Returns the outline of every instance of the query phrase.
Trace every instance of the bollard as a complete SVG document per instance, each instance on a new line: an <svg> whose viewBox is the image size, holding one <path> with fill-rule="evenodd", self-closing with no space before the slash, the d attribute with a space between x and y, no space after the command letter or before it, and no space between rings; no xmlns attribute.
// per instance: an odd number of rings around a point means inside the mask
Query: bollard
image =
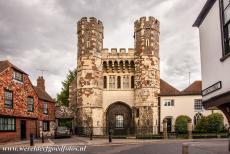
<svg viewBox="0 0 230 154"><path fill-rule="evenodd" d="M42 131L42 143L44 143L44 136Z"/></svg>
<svg viewBox="0 0 230 154"><path fill-rule="evenodd" d="M188 154L188 144L182 144L182 154Z"/></svg>
<svg viewBox="0 0 230 154"><path fill-rule="evenodd" d="M167 119L164 119L163 122L163 137L164 139L168 139L167 125Z"/></svg>
<svg viewBox="0 0 230 154"><path fill-rule="evenodd" d="M93 138L93 132L91 128L90 135L90 140L94 139Z"/></svg>
<svg viewBox="0 0 230 154"><path fill-rule="evenodd" d="M187 124L187 129L188 135L188 139L192 139L192 123L191 119L190 119Z"/></svg>
<svg viewBox="0 0 230 154"><path fill-rule="evenodd" d="M34 138L32 132L30 135L30 146L34 146Z"/></svg>
<svg viewBox="0 0 230 154"><path fill-rule="evenodd" d="M110 129L109 132L109 143L113 142L112 141L112 129Z"/></svg>

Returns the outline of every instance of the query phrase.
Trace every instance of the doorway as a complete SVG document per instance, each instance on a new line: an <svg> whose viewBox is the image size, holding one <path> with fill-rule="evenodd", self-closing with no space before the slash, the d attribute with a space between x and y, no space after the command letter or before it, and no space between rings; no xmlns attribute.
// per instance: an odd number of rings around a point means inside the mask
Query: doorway
<svg viewBox="0 0 230 154"><path fill-rule="evenodd" d="M170 117L165 119L167 119L167 132L172 132L172 118Z"/></svg>
<svg viewBox="0 0 230 154"><path fill-rule="evenodd" d="M21 120L20 124L21 132L21 140L27 139L26 138L26 120Z"/></svg>

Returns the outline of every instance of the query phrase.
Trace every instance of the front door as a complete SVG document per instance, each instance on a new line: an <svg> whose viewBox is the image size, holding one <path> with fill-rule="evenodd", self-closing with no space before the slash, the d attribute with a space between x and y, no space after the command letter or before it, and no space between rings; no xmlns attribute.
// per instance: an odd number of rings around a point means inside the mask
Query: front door
<svg viewBox="0 0 230 154"><path fill-rule="evenodd" d="M167 131L170 132L172 131L172 118L167 118Z"/></svg>
<svg viewBox="0 0 230 154"><path fill-rule="evenodd" d="M21 120L20 124L21 132L21 140L27 139L26 138L26 121L25 120Z"/></svg>

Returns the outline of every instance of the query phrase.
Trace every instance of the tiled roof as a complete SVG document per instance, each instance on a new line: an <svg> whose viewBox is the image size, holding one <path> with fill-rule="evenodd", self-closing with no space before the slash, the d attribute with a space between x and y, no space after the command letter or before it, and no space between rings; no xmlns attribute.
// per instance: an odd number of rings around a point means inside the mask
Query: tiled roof
<svg viewBox="0 0 230 154"><path fill-rule="evenodd" d="M182 91L181 92L182 95L201 95L202 87L202 82L200 81L195 81L185 89Z"/></svg>
<svg viewBox="0 0 230 154"><path fill-rule="evenodd" d="M163 96L170 96L179 95L180 93L180 91L175 88L165 81L161 79L160 80L160 94L158 95Z"/></svg>
<svg viewBox="0 0 230 154"><path fill-rule="evenodd" d="M35 86L34 87L34 88L37 94L39 99L44 100L44 101L55 102L47 92Z"/></svg>
<svg viewBox="0 0 230 154"><path fill-rule="evenodd" d="M171 85L165 81L161 79L160 82L160 94L158 95L163 96L174 96L191 95L201 95L202 87L202 82L200 81L195 81L185 89L182 91L180 91L175 88Z"/></svg>
<svg viewBox="0 0 230 154"><path fill-rule="evenodd" d="M0 61L0 73L5 70L9 67L10 67L22 73L26 74L28 73L25 73L25 72L14 65L7 60L3 60L5 61Z"/></svg>

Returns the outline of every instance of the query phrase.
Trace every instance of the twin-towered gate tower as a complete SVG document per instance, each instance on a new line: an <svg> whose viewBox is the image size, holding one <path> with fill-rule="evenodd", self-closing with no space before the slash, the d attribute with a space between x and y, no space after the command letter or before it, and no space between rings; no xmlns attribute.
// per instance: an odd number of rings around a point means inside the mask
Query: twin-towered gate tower
<svg viewBox="0 0 230 154"><path fill-rule="evenodd" d="M110 50L103 48L103 23L99 20L93 17L89 18L83 17L78 23L77 27L78 45L77 70L77 76L75 81L76 87L75 95L76 97L76 107L76 124L79 129L87 130L89 128L93 128L94 135L103 135L107 133L108 128L113 129L114 134L127 135L140 132L152 133L156 134L159 123L158 118L158 95L160 91L159 51L159 21L152 17L142 17L134 23L134 49L120 49L120 50L113 48Z"/></svg>

